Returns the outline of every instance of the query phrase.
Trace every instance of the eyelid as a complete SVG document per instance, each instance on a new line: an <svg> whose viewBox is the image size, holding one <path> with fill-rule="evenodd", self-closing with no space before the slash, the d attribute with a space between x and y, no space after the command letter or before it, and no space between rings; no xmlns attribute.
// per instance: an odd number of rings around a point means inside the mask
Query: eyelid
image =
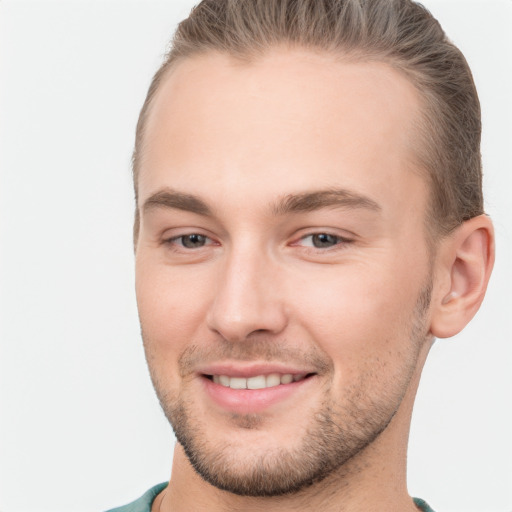
<svg viewBox="0 0 512 512"><path fill-rule="evenodd" d="M184 225L182 226L169 227L160 230L160 234L159 236L162 241L167 240L179 238L183 236L192 235L196 234L199 235L214 239L211 231L202 227L197 226L193 225Z"/></svg>
<svg viewBox="0 0 512 512"><path fill-rule="evenodd" d="M211 233L204 229L192 226L192 227L177 228L165 230L160 237L160 244L174 248L176 250L181 250L189 252L195 250L190 248L185 247L179 240L192 235L198 235L203 237L207 240L204 246L196 248L196 251L206 247L209 247L215 245L220 245L215 238L211 234Z"/></svg>
<svg viewBox="0 0 512 512"><path fill-rule="evenodd" d="M357 237L355 234L345 232L342 234L333 229L324 228L315 228L313 229L301 230L302 232L299 236L295 236L293 242L289 245L295 246L300 245L300 242L308 238L312 237L316 235L326 235L334 237L339 240L339 243L331 247L335 247L339 245L352 243L356 241ZM318 249L324 251L327 249Z"/></svg>
<svg viewBox="0 0 512 512"><path fill-rule="evenodd" d="M347 245L353 242L353 240L343 237L339 235L333 235L329 233L313 233L315 234L306 235L300 238L295 245L303 247L307 249L322 252L332 251L335 250L339 250L343 248ZM313 239L317 235L327 235L336 239L334 244L323 247L316 247L312 239L310 244L305 245L299 244L309 238Z"/></svg>
<svg viewBox="0 0 512 512"><path fill-rule="evenodd" d="M356 234L343 232L342 234L333 229L310 228L301 230L302 233L293 237L293 241L288 244L290 246L301 247L315 251L324 252L340 249L347 245L355 242L357 238ZM161 244L171 246L179 250L183 250L188 252L217 245L222 245L217 240L203 229L191 227L191 228L170 229L163 233L161 237ZM316 235L327 235L336 238L338 242L329 247L314 247L314 245L302 245L304 240L314 237ZM199 235L205 238L205 245L195 248L185 247L179 240L192 235Z"/></svg>
<svg viewBox="0 0 512 512"><path fill-rule="evenodd" d="M217 243L210 237L201 233L193 232L188 232L190 233L186 233L170 237L168 237L164 238L163 242L168 244L175 243L181 239L182 239L188 236L197 235L205 238L206 240L205 246L215 245L213 244ZM180 244L178 244L182 247L184 246Z"/></svg>
<svg viewBox="0 0 512 512"><path fill-rule="evenodd" d="M183 242L186 237L190 237L195 235L199 236L203 236L201 235L197 234L193 233L195 234L190 234L177 236L167 240L168 243L178 243L179 246L188 249L192 249L190 248L185 246ZM204 236L203 237L205 241L203 246L199 247L197 248L199 248L210 245L210 243L208 243L209 238Z"/></svg>

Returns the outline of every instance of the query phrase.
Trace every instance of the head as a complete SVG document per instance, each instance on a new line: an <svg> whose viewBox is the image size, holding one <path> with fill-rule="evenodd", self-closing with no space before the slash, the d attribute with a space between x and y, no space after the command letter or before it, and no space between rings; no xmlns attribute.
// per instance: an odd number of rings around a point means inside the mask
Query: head
<svg viewBox="0 0 512 512"><path fill-rule="evenodd" d="M203 1L179 27L167 59L155 77L140 116L135 152L137 295L146 355L156 391L190 465L209 483L239 495L270 496L295 492L335 475L347 475L368 467L376 456L393 459L392 451L403 454L412 404L421 369L434 337L456 334L479 308L492 264L492 231L482 212L478 100L467 64L428 12L416 4L403 1L249 1Z"/></svg>

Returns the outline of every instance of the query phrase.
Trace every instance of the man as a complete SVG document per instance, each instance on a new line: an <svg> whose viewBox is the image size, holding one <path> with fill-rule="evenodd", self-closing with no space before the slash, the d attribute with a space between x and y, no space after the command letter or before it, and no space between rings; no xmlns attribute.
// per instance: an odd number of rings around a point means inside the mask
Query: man
<svg viewBox="0 0 512 512"><path fill-rule="evenodd" d="M494 260L493 228L482 207L479 103L469 69L461 53L447 40L438 24L424 8L408 0L204 0L178 28L170 53L153 81L139 119L134 157L136 288L145 351L155 390L178 440L170 483L157 486L136 502L116 510L165 512L245 510L431 511L425 501L409 498L406 486L406 451L412 408L423 365L435 337L452 337L468 323L481 305Z"/></svg>

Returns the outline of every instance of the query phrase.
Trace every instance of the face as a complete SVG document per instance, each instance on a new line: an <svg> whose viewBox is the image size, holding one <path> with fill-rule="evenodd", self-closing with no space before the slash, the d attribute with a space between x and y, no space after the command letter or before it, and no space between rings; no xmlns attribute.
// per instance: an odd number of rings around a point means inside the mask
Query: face
<svg viewBox="0 0 512 512"><path fill-rule="evenodd" d="M136 283L139 312L148 364L159 399L193 467L208 483L238 494L261 496L294 492L338 470L355 455L367 450L399 410L418 362L418 354L427 337L430 267L424 228L428 190L413 164L414 122L420 112L417 94L407 80L384 64L343 62L305 51L277 50L250 64L239 64L222 55L199 56L179 63L161 85L148 118L139 182L140 231L136 249Z"/></svg>

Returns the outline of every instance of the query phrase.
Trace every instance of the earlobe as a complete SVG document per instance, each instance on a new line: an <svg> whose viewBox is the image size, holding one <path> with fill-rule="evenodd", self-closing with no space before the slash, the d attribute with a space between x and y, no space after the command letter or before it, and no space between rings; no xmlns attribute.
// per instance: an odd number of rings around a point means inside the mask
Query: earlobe
<svg viewBox="0 0 512 512"><path fill-rule="evenodd" d="M489 217L485 215L481 215L463 223L452 235L442 242L442 246L436 264L436 281L438 285L438 290L434 297L431 320L431 332L435 337L442 338L450 337L461 331L473 317L478 310L484 297L494 262L494 233L492 223Z"/></svg>

